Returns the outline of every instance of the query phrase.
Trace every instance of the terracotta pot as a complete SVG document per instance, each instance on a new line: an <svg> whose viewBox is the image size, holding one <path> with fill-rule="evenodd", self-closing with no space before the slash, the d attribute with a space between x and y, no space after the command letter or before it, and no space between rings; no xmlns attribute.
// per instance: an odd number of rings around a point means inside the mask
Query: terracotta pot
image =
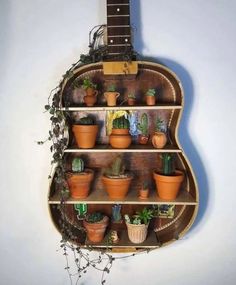
<svg viewBox="0 0 236 285"><path fill-rule="evenodd" d="M104 237L107 225L108 225L109 219L107 216L104 216L103 220L99 222L95 223L90 223L85 220L84 218L83 223L83 224L86 229L88 238L91 242L98 243L102 241Z"/></svg>
<svg viewBox="0 0 236 285"><path fill-rule="evenodd" d="M139 144L143 144L143 145L147 144L148 140L149 140L149 136L147 136L140 134L138 137L138 142Z"/></svg>
<svg viewBox="0 0 236 285"><path fill-rule="evenodd" d="M104 93L104 97L105 97L107 101L107 105L110 106L116 106L116 102L117 98L121 95L120 94L119 92L106 92Z"/></svg>
<svg viewBox="0 0 236 285"><path fill-rule="evenodd" d="M143 243L146 239L147 235L148 225L143 224L139 225L129 224L131 223L126 223L126 227L127 226L129 240L133 243L138 244Z"/></svg>
<svg viewBox="0 0 236 285"><path fill-rule="evenodd" d="M82 173L74 173L70 172L66 174L67 178L67 182L69 186L71 197L77 199L82 199L87 197L89 193L91 181L93 180L94 175L94 171L90 169L84 169L86 170Z"/></svg>
<svg viewBox="0 0 236 285"><path fill-rule="evenodd" d="M85 97L84 95L83 101L84 99L84 103L88 106L94 106L94 105L97 101L97 95L93 96L90 96L86 95Z"/></svg>
<svg viewBox="0 0 236 285"><path fill-rule="evenodd" d="M146 104L150 106L155 105L156 100L155 96L146 96Z"/></svg>
<svg viewBox="0 0 236 285"><path fill-rule="evenodd" d="M79 148L92 148L95 146L96 138L98 131L98 125L73 125L72 128L72 130L74 134L76 142Z"/></svg>
<svg viewBox="0 0 236 285"><path fill-rule="evenodd" d="M149 195L149 189L140 189L139 192L139 198L142 199L147 199Z"/></svg>
<svg viewBox="0 0 236 285"><path fill-rule="evenodd" d="M129 129L112 129L112 132L110 136L109 137L109 142L113 148L124 149L129 147L132 141L131 136L129 133Z"/></svg>
<svg viewBox="0 0 236 285"><path fill-rule="evenodd" d="M111 199L124 199L128 192L131 181L133 177L131 176L130 176L123 178L110 178L104 175L102 177L102 182L106 191Z"/></svg>
<svg viewBox="0 0 236 285"><path fill-rule="evenodd" d="M134 106L135 105L135 101L137 101L133 98L128 98L127 102L129 106Z"/></svg>
<svg viewBox="0 0 236 285"><path fill-rule="evenodd" d="M164 147L166 145L167 141L167 137L165 133L163 132L155 132L155 133L152 137L152 143L154 147L160 149Z"/></svg>
<svg viewBox="0 0 236 285"><path fill-rule="evenodd" d="M98 94L98 90L96 90L93 88L90 87L86 89L86 95L89 96L95 96L95 98Z"/></svg>
<svg viewBox="0 0 236 285"><path fill-rule="evenodd" d="M180 188L184 178L184 175L182 171L177 170L175 173L175 175L170 176L159 174L155 172L153 172L153 176L156 184L156 188L158 196L162 199L167 200L174 200L177 196L179 192Z"/></svg>

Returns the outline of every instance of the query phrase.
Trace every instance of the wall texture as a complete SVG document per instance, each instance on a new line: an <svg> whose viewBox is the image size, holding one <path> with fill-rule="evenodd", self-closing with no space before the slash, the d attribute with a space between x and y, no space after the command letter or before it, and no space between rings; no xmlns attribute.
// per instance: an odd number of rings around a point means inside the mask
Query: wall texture
<svg viewBox="0 0 236 285"><path fill-rule="evenodd" d="M180 129L180 140L195 170L200 185L200 210L196 223L184 239L170 246L148 254L116 262L107 278L107 284L129 284L135 280L135 284L195 285L202 284L235 284L236 245L234 220L235 186L233 180L236 156L234 115L236 100L235 76L236 56L236 27L235 23L236 1L210 0L168 0L132 0L132 21L137 28L135 35L135 46L138 52L156 61L162 62L175 71L182 81L186 95L186 106ZM0 149L1 159L0 170L1 180L0 233L0 284L6 285L59 285L70 284L64 268L65 264L62 252L58 252L60 237L51 222L47 208L48 174L50 170L50 161L49 146L38 147L36 141L47 136L49 125L48 116L42 113L50 90L55 87L66 69L79 58L80 53L87 51L88 32L94 26L105 22L105 0L0 0L0 126L1 132ZM84 276L82 284L99 285L100 274L91 270Z"/></svg>

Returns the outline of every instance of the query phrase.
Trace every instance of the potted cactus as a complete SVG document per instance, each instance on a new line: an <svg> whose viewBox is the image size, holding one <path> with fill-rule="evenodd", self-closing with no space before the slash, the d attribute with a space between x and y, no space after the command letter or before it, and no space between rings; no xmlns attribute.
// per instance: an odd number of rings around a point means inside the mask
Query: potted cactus
<svg viewBox="0 0 236 285"><path fill-rule="evenodd" d="M82 87L86 92L86 96L83 97L84 101L87 106L92 106L97 102L97 98L98 92L96 89L97 85L93 83L91 79L89 77L85 77L83 81Z"/></svg>
<svg viewBox="0 0 236 285"><path fill-rule="evenodd" d="M95 146L96 138L98 131L98 125L95 124L95 120L90 116L89 116L79 119L78 123L72 126L72 130L74 134L76 142L79 148L92 148Z"/></svg>
<svg viewBox="0 0 236 285"><path fill-rule="evenodd" d="M158 117L156 123L156 129L154 135L152 137L152 143L154 147L160 149L164 147L166 145L167 141L167 137L165 132L164 121L162 120Z"/></svg>
<svg viewBox="0 0 236 285"><path fill-rule="evenodd" d="M145 95L146 97L146 104L152 106L150 105L155 105L156 100L155 95L156 92L155 89L148 89Z"/></svg>
<svg viewBox="0 0 236 285"><path fill-rule="evenodd" d="M109 137L109 142L113 148L117 148L122 149L127 148L130 146L131 142L131 136L129 133L129 129L130 125L129 120L124 117L126 116L121 116L121 117L114 119L112 123L112 131Z"/></svg>
<svg viewBox="0 0 236 285"><path fill-rule="evenodd" d="M84 169L84 161L80 158L79 157L75 157L72 161L71 169L72 171L66 173L67 182L69 187L70 193L72 198L78 199L82 199L87 197L88 196L91 182L93 179L94 175L94 171L90 169Z"/></svg>
<svg viewBox="0 0 236 285"><path fill-rule="evenodd" d="M119 154L112 162L110 166L106 168L105 169L102 178L102 182L106 191L111 199L124 199L128 192L131 181L133 177L130 173L125 172L125 166L123 162L123 157Z"/></svg>
<svg viewBox="0 0 236 285"><path fill-rule="evenodd" d="M108 107L109 106L116 106L116 103L117 99L120 95L120 93L118 92L116 92L116 88L115 84L112 84L108 86L107 90L104 94L105 99L106 99Z"/></svg>
<svg viewBox="0 0 236 285"><path fill-rule="evenodd" d="M149 181L145 180L142 182L141 188L139 190L139 199L147 199L149 194L149 187L148 182Z"/></svg>
<svg viewBox="0 0 236 285"><path fill-rule="evenodd" d="M83 224L85 228L87 233L87 237L91 242L98 243L102 241L104 237L105 233L107 227L109 222L109 218L105 215L99 212L95 212L87 215L83 221Z"/></svg>
<svg viewBox="0 0 236 285"><path fill-rule="evenodd" d="M154 171L153 173L154 181L155 179L157 193L160 198L166 200L174 200L177 196L179 192L182 183L184 179L184 174L183 172L179 170L175 170L174 165L174 155L169 153L165 153L161 155L162 165L162 170L159 172Z"/></svg>
<svg viewBox="0 0 236 285"><path fill-rule="evenodd" d="M137 244L143 243L146 240L148 227L150 221L153 216L153 210L145 207L142 211L138 212L135 213L137 214L130 217L128 214L124 215L127 228L128 232L128 236L131 242Z"/></svg>
<svg viewBox="0 0 236 285"><path fill-rule="evenodd" d="M128 94L128 97L127 102L129 106L131 106L135 105L136 99L134 92L132 92Z"/></svg>
<svg viewBox="0 0 236 285"><path fill-rule="evenodd" d="M138 140L139 144L147 144L149 138L148 131L148 117L146 113L143 113L141 117L141 119L137 126L139 131L142 133L140 135L139 133Z"/></svg>

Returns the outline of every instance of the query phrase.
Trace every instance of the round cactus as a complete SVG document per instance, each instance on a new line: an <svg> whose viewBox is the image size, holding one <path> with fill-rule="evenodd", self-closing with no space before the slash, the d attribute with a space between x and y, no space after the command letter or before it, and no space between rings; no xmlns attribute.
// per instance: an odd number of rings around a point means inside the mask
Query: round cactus
<svg viewBox="0 0 236 285"><path fill-rule="evenodd" d="M117 118L113 120L113 128L116 129L129 129L130 125L129 120L124 117L126 116L122 116L122 117Z"/></svg>
<svg viewBox="0 0 236 285"><path fill-rule="evenodd" d="M73 159L72 164L72 171L75 172L79 173L84 171L84 162L81 158L77 157Z"/></svg>
<svg viewBox="0 0 236 285"><path fill-rule="evenodd" d="M88 116L86 117L80 118L78 122L79 125L94 125L95 123L93 118Z"/></svg>

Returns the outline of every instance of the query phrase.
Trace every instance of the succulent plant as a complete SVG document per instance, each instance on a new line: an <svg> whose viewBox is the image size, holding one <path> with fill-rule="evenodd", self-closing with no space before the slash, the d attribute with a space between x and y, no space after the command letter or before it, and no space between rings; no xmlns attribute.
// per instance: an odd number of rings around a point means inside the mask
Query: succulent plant
<svg viewBox="0 0 236 285"><path fill-rule="evenodd" d="M147 136L148 136L148 117L146 113L143 113L141 117L141 120L139 124L138 122L138 130L140 130L142 135Z"/></svg>
<svg viewBox="0 0 236 285"><path fill-rule="evenodd" d="M75 157L72 161L72 171L75 173L80 173L84 171L84 162L81 158L77 157Z"/></svg>
<svg viewBox="0 0 236 285"><path fill-rule="evenodd" d="M94 125L95 124L95 120L90 116L85 117L81 118L80 118L78 122L79 125Z"/></svg>
<svg viewBox="0 0 236 285"><path fill-rule="evenodd" d="M110 84L107 88L107 92L115 92L116 90L116 85L114 84Z"/></svg>
<svg viewBox="0 0 236 285"><path fill-rule="evenodd" d="M86 221L90 223L96 223L102 221L102 220L104 217L104 215L102 213L98 212L93 212L95 213L88 214L86 217Z"/></svg>
<svg viewBox="0 0 236 285"><path fill-rule="evenodd" d="M154 90L156 89L148 89L146 93L146 96L155 96L156 91Z"/></svg>
<svg viewBox="0 0 236 285"><path fill-rule="evenodd" d="M136 215L134 215L131 217L130 218L127 214L125 215L124 216L126 222L129 223L136 225L140 225L143 224L147 225L153 216L153 210L145 207L142 211L138 212L136 212Z"/></svg>
<svg viewBox="0 0 236 285"><path fill-rule="evenodd" d="M121 157L120 155L115 158L110 166L111 167L106 168L104 172L105 174L105 175L113 177L118 177L124 175L125 169L125 165L123 163L122 155Z"/></svg>
<svg viewBox="0 0 236 285"><path fill-rule="evenodd" d="M122 117L117 118L113 120L113 128L116 129L129 129L130 125L129 120L124 117L126 116L122 116Z"/></svg>
<svg viewBox="0 0 236 285"><path fill-rule="evenodd" d="M165 132L165 124L163 120L159 117L157 117L156 124L155 128L157 132Z"/></svg>
<svg viewBox="0 0 236 285"><path fill-rule="evenodd" d="M85 88L85 90L89 88L93 88L96 89L97 85L93 83L91 79L89 77L85 77L87 78L84 78L82 86L84 90Z"/></svg>
<svg viewBox="0 0 236 285"><path fill-rule="evenodd" d="M135 92L131 92L128 94L128 98L133 99L137 98L136 97L134 93Z"/></svg>

